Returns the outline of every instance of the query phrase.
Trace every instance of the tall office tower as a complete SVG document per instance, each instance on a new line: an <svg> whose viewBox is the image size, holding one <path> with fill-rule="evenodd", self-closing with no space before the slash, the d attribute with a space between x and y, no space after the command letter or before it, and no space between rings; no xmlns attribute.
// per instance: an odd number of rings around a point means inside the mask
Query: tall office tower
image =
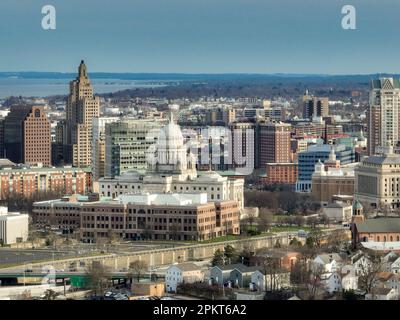
<svg viewBox="0 0 400 320"><path fill-rule="evenodd" d="M257 153L256 155L257 148L255 148L255 135L256 124L249 122L236 122L229 125L229 130L231 131L231 135L229 143L231 144L229 157L228 162L230 167L237 170L245 175L251 174L256 165Z"/></svg>
<svg viewBox="0 0 400 320"><path fill-rule="evenodd" d="M93 119L92 132L93 130L92 145L92 168L93 180L97 181L100 178L105 176L105 151L106 139L105 130L106 124L115 122L119 120L119 117L98 117Z"/></svg>
<svg viewBox="0 0 400 320"><path fill-rule="evenodd" d="M69 154L72 155L72 159L67 159L67 161L78 167L85 167L91 165L92 155L92 126L93 118L99 117L100 111L100 98L93 95L93 88L88 77L87 70L85 63L82 60L79 69L78 77L74 80L70 82L70 94L68 97L66 110L67 130L68 130L66 143L69 147L70 151Z"/></svg>
<svg viewBox="0 0 400 320"><path fill-rule="evenodd" d="M224 108L220 107L215 109L207 110L206 115L206 122L207 124L212 126L221 125L227 126L227 125L235 120L236 113L234 109L230 108Z"/></svg>
<svg viewBox="0 0 400 320"><path fill-rule="evenodd" d="M23 161L25 164L34 165L40 163L47 166L51 165L52 142L51 139L51 123L44 112L42 107L35 107L34 105L24 120L23 125Z"/></svg>
<svg viewBox="0 0 400 320"><path fill-rule="evenodd" d="M147 165L146 152L156 141L159 131L164 122L145 119L140 120L134 119L125 119L120 121L106 124L105 134L106 138L105 153L105 176L110 177L118 176L128 171L137 171L142 172L146 171Z"/></svg>
<svg viewBox="0 0 400 320"><path fill-rule="evenodd" d="M329 102L328 98L319 97L315 97L311 95L310 96L307 90L306 92L302 99L303 103L303 118L312 120L314 116L315 117L324 117L329 115Z"/></svg>
<svg viewBox="0 0 400 320"><path fill-rule="evenodd" d="M50 122L43 111L42 107L31 106L27 105L13 105L4 121L4 141L5 157L13 162L18 163L36 164L41 163L45 165L51 165L51 127Z"/></svg>
<svg viewBox="0 0 400 320"><path fill-rule="evenodd" d="M287 163L291 162L291 126L292 125L280 122L278 123L259 123L259 133L257 139L257 143L259 150L259 161L258 163L261 168L265 168L266 163Z"/></svg>
<svg viewBox="0 0 400 320"><path fill-rule="evenodd" d="M67 161L73 157L69 153L70 151L66 142L68 140L67 137L68 132L67 127L67 120L59 120L55 128L55 140L52 146L52 159L53 165L58 166L64 165L65 163L71 163Z"/></svg>
<svg viewBox="0 0 400 320"><path fill-rule="evenodd" d="M371 83L370 97L368 113L367 117L368 121L368 152L370 156L381 152L382 147L396 146L400 139L400 128L399 124L400 116L400 83L398 79L390 78L381 78L378 80L373 80Z"/></svg>

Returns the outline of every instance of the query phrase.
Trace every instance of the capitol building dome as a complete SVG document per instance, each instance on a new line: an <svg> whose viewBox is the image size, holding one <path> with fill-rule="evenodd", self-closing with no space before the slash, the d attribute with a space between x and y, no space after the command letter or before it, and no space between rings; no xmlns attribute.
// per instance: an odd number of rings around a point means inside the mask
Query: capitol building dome
<svg viewBox="0 0 400 320"><path fill-rule="evenodd" d="M147 173L162 174L171 174L180 175L184 180L188 177L193 178L197 176L197 173L195 167L195 158L188 151L184 141L183 135L181 131L180 126L174 123L173 115L171 114L170 122L161 129L155 146L147 153L148 165L149 163Z"/></svg>

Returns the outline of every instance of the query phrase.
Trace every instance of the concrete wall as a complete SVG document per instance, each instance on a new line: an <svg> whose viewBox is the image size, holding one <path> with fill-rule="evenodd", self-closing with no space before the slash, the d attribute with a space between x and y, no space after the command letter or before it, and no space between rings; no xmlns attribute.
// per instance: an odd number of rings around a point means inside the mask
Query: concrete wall
<svg viewBox="0 0 400 320"><path fill-rule="evenodd" d="M198 259L207 259L212 257L217 249L223 250L226 245L231 245L239 251L246 249L253 251L262 248L272 248L278 242L282 245L287 245L289 240L287 235L277 235L273 236L255 237L245 239L206 244L197 244L186 246L172 248L148 250L129 254L100 256L94 257L80 257L71 259L55 261L54 265L55 269L63 269L67 272L71 263L85 262L87 265L93 261L99 261L108 266L114 271L117 271L124 268L128 268L130 263L136 260L145 261L148 265L153 266L169 265L175 263L188 261L192 261ZM31 264L35 269L43 266L49 265L49 262L45 263L37 263Z"/></svg>

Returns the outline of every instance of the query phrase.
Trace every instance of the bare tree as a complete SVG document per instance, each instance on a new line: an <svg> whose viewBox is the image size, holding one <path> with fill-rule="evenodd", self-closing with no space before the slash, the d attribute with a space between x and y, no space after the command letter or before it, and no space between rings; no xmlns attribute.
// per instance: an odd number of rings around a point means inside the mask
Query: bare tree
<svg viewBox="0 0 400 320"><path fill-rule="evenodd" d="M129 273L133 275L132 276L131 279L134 276L136 276L137 282L140 282L140 277L141 279L142 274L144 274L148 267L147 263L144 261L140 260L136 260L136 261L131 262L129 266Z"/></svg>
<svg viewBox="0 0 400 320"><path fill-rule="evenodd" d="M263 259L262 265L264 273L266 277L267 286L266 287L267 291L271 291L272 292L276 291L280 289L282 285L282 274L283 270L280 264L280 260L281 259L270 256L268 256Z"/></svg>
<svg viewBox="0 0 400 320"><path fill-rule="evenodd" d="M304 217L300 215L296 215L295 218L294 222L298 227L302 227L304 225L305 219Z"/></svg>
<svg viewBox="0 0 400 320"><path fill-rule="evenodd" d="M43 300L55 300L60 294L61 293L55 292L55 291L51 289L47 289L44 294Z"/></svg>
<svg viewBox="0 0 400 320"><path fill-rule="evenodd" d="M379 256L369 256L364 263L359 263L359 285L360 289L365 290L366 293L370 293L377 282L378 274L382 270L383 266L383 262Z"/></svg>
<svg viewBox="0 0 400 320"><path fill-rule="evenodd" d="M258 231L261 232L268 231L268 230L270 227L273 219L272 217L272 213L269 209L265 208L261 208L259 214L258 225Z"/></svg>
<svg viewBox="0 0 400 320"><path fill-rule="evenodd" d="M341 248L345 246L349 239L346 230L342 230L338 229L337 230L333 230L328 233L326 240L326 245L330 252L338 252Z"/></svg>
<svg viewBox="0 0 400 320"><path fill-rule="evenodd" d="M88 277L89 281L89 286L91 290L96 294L94 295L102 294L106 288L107 288L109 283L109 279L111 278L110 271L108 267L97 261L93 261L91 265L90 263L86 269L86 276Z"/></svg>
<svg viewBox="0 0 400 320"><path fill-rule="evenodd" d="M169 231L170 239L174 240L175 241L180 240L181 228L181 226L177 223L175 223L170 226Z"/></svg>

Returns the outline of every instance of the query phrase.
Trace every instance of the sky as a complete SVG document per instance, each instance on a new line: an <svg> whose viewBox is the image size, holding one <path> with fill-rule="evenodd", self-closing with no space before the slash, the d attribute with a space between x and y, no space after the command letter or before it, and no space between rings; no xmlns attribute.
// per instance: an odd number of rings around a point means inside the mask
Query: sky
<svg viewBox="0 0 400 320"><path fill-rule="evenodd" d="M146 0L0 0L0 71L40 71L75 72L81 59L85 60L90 72L233 73L276 73L333 74L400 73L400 51L399 26L400 0ZM343 16L341 12L343 5L353 5L356 9L356 30L344 30L340 24ZM56 9L56 30L43 30L41 26L43 16L41 12L43 5L53 5Z"/></svg>

